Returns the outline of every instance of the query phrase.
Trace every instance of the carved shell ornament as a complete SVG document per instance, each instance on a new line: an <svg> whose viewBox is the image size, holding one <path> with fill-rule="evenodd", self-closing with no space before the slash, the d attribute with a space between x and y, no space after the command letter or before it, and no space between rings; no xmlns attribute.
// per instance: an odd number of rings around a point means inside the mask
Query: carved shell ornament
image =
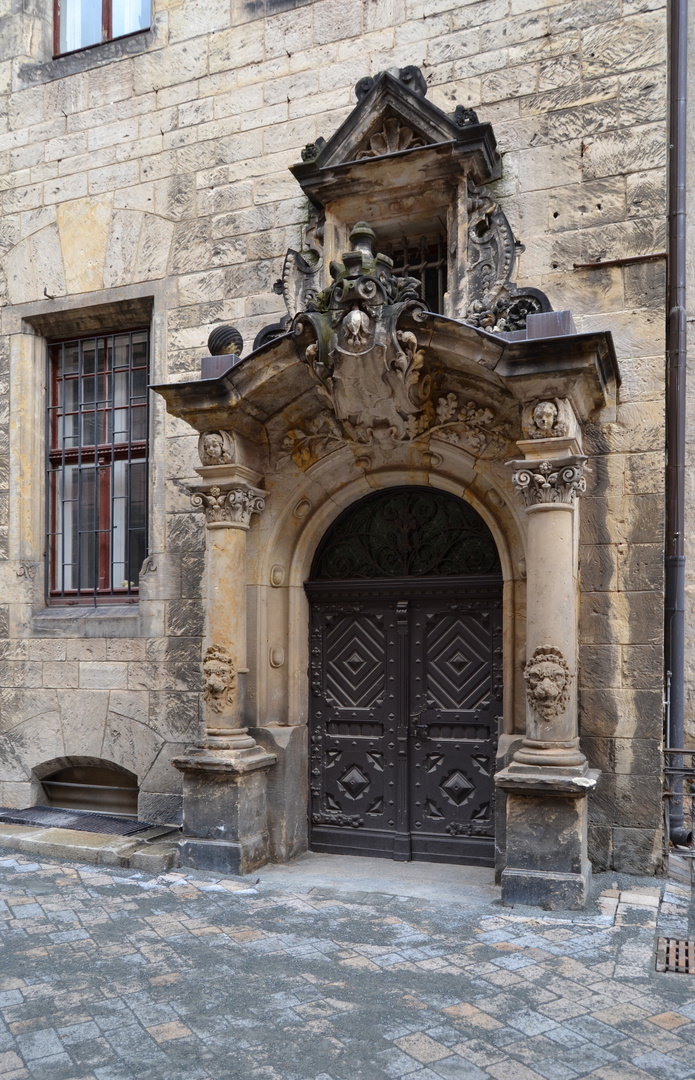
<svg viewBox="0 0 695 1080"><path fill-rule="evenodd" d="M203 699L214 712L221 712L233 706L236 687L236 668L232 657L228 650L222 645L212 644L206 651L203 661Z"/></svg>
<svg viewBox="0 0 695 1080"><path fill-rule="evenodd" d="M555 647L548 645L543 645L535 649L532 657L527 661L524 671L527 701L533 710L544 720L548 722L555 720L562 715L568 702L571 679L570 669L561 651Z"/></svg>

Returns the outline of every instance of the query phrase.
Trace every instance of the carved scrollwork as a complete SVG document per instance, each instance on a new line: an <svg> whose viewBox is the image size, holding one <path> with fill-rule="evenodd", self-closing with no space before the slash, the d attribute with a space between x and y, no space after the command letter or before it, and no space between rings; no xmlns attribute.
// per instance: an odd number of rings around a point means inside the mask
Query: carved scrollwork
<svg viewBox="0 0 695 1080"><path fill-rule="evenodd" d="M213 644L206 651L203 661L203 697L208 706L215 712L221 712L229 708L234 704L237 674L236 669L232 656L224 646Z"/></svg>
<svg viewBox="0 0 695 1080"><path fill-rule="evenodd" d="M527 507L543 504L572 504L578 494L583 493L586 489L586 480L584 470L585 457L576 456L553 462L543 461L539 463L523 462L514 462L515 470L512 480L514 486L524 499Z"/></svg>
<svg viewBox="0 0 695 1080"><path fill-rule="evenodd" d="M317 825L323 824L341 827L347 827L358 828L364 825L364 819L358 815L350 815L338 812L321 812L312 814L312 822Z"/></svg>
<svg viewBox="0 0 695 1080"><path fill-rule="evenodd" d="M511 332L525 329L528 315L551 310L550 302L545 294L534 288L519 289L512 283L516 254L516 242L507 217L487 188L469 183L468 264L469 304L465 319L467 323L492 332Z"/></svg>
<svg viewBox="0 0 695 1080"><path fill-rule="evenodd" d="M227 526L248 529L252 513L261 513L265 505L265 493L253 488L240 485L223 488L213 486L206 490L195 492L192 496L193 507L204 509L208 526Z"/></svg>
<svg viewBox="0 0 695 1080"><path fill-rule="evenodd" d="M528 705L548 723L562 716L568 701L571 681L571 672L562 652L554 646L543 645L535 649L532 657L527 661L524 671L524 677L526 684L526 694Z"/></svg>
<svg viewBox="0 0 695 1080"><path fill-rule="evenodd" d="M221 430L201 434L198 441L198 452L202 464L206 466L233 463L236 459L236 450L233 433Z"/></svg>

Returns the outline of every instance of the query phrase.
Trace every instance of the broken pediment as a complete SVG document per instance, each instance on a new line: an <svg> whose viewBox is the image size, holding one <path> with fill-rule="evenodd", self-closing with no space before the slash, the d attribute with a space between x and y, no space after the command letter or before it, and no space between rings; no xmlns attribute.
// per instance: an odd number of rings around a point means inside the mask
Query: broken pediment
<svg viewBox="0 0 695 1080"><path fill-rule="evenodd" d="M358 103L329 141L320 139L306 147L302 154L303 161L292 168L293 173L312 202L322 208L334 198L349 174L352 182L368 186L378 181L376 167L427 150L427 168L430 180L461 173L462 168L476 184L486 183L496 175L499 160L492 125L480 122L473 111L460 107L450 116L426 99L427 86L420 69L412 67L386 71L359 81L356 87ZM402 181L417 180L423 165L413 162L412 171L399 164ZM363 165L369 163L369 175L365 177Z"/></svg>

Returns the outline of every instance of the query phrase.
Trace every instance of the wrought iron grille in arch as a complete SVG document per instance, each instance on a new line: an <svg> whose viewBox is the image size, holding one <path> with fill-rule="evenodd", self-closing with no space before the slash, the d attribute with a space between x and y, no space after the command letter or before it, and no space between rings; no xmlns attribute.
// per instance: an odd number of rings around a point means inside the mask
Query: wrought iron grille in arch
<svg viewBox="0 0 695 1080"><path fill-rule="evenodd" d="M493 536L479 515L466 503L450 494L430 489L409 487L386 490L367 497L341 515L324 538L316 554L311 576L313 580L355 580L414 577L500 574L500 562Z"/></svg>

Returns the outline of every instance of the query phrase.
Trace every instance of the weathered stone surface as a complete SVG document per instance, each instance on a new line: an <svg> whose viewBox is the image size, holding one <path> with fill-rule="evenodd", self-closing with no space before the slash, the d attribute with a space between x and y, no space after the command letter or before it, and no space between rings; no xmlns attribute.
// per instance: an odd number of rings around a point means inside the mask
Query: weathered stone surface
<svg viewBox="0 0 695 1080"><path fill-rule="evenodd" d="M494 189L520 242L519 284L545 289L555 309L571 309L581 332L612 329L624 376L615 411L593 414L583 446L591 455L587 497L581 500L581 723L594 761L622 776L658 775L654 746L659 737L662 635L665 260L575 270L574 263L658 254L666 245L666 8L637 0L543 4L496 0L462 5L449 0L389 0L363 5L331 0L222 5L161 0L151 31L53 61L48 34L37 33L33 10L12 12L2 46L17 56L0 66L0 92L6 94L7 131L0 135L2 218L0 228L0 569L0 730L47 723L46 753L52 753L58 714L66 746L87 745L90 754L134 754L142 776L162 743L181 743L197 734L206 536L202 515L190 514L189 485L198 462L192 429L153 403L149 546L157 566L142 575L139 615L51 609L41 614L43 447L27 435L43 425L44 338L59 339L73 310L102 305L109 328L126 299L152 297L152 383L197 377L209 330L222 321L238 326L249 347L258 330L283 312L274 289L287 247L301 249L308 206L287 167L318 134L328 138L353 107L356 80L378 70L424 62L430 100L450 114L461 103L493 123L502 162ZM524 523L492 498L512 498L501 457L473 468L410 457L407 463L372 449L369 465L331 466L313 480L290 467L280 476L265 462L271 489L262 539L249 532L248 581L260 591L284 592L267 578L277 564L298 594L259 605L249 623L249 722L281 718L293 725L256 736L280 755L269 789L271 847L283 858L305 843L306 607L301 587L327 519L324 499L343 507L388 476L393 483L467 484L506 539L514 575L506 636L518 661L525 648ZM430 190L423 202L392 203L389 231L419 229L431 216ZM509 662L505 731L524 727L524 696L519 671ZM141 795L141 811L167 821L181 810L176 796L155 790ZM9 764L0 784L29 792L25 758L3 745ZM345 243L346 222L328 221L326 266ZM595 848L608 866L614 840L601 825ZM261 405L246 421L265 454ZM650 844L631 829L646 867L655 866ZM645 837L660 826L658 808L650 801ZM361 201L343 210L352 223L367 212ZM290 424L306 421L306 395ZM284 662L270 667L270 647ZM616 846L621 861L631 837Z"/></svg>

